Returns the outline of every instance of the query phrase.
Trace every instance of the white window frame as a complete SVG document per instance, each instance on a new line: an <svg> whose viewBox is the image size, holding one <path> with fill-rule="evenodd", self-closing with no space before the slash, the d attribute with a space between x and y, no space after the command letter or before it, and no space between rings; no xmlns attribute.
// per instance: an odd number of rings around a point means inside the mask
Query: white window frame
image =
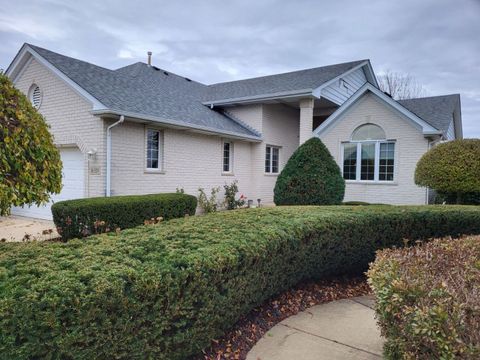
<svg viewBox="0 0 480 360"><path fill-rule="evenodd" d="M160 129L147 127L149 128L145 128L145 168L146 172L163 172L164 170L163 157L164 152L163 150L164 138L163 131ZM148 167L148 135L150 131L156 132L159 134L158 155L158 168L156 168Z"/></svg>
<svg viewBox="0 0 480 360"><path fill-rule="evenodd" d="M222 147L221 151L222 157L222 173L225 174L233 174L234 158L234 144L232 141L228 140L223 140L222 143ZM224 153L225 149L225 144L227 144L227 142L230 146L229 151L229 168L228 170L224 170L225 161L225 157Z"/></svg>
<svg viewBox="0 0 480 360"><path fill-rule="evenodd" d="M396 183L397 177L397 149L396 140L388 139L382 140L368 140L352 141L342 142L341 151L341 166L342 178L344 174L344 166L345 144L357 144L356 163L356 180L348 179L344 179L348 183L382 183L389 184ZM394 165L393 180L379 180L380 168L380 144L385 144L391 143L395 144L394 153ZM361 148L362 144L375 144L374 174L374 180L361 180Z"/></svg>
<svg viewBox="0 0 480 360"><path fill-rule="evenodd" d="M281 157L281 147L279 146L271 145L267 144L264 149L265 149L264 158L263 158L265 174L270 175L278 175L280 171ZM278 149L278 161L277 172L273 172L272 170L273 154L273 149ZM270 163L268 171L267 170L265 164L266 156L267 152L267 148L270 148L270 157L269 159Z"/></svg>

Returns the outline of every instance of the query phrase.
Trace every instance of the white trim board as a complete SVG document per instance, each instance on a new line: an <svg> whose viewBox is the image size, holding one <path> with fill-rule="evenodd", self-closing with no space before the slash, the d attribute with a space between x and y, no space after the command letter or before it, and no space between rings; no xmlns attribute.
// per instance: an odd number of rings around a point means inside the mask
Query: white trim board
<svg viewBox="0 0 480 360"><path fill-rule="evenodd" d="M317 128L313 131L313 135L318 137L326 131L350 109L362 96L368 92L370 92L376 96L387 105L403 115L403 117L411 121L425 136L438 135L442 135L442 132L435 128L413 113L408 110L400 104L371 84L370 83L366 83L354 94Z"/></svg>
<svg viewBox="0 0 480 360"><path fill-rule="evenodd" d="M15 83L24 70L31 61L32 57L60 78L72 88L80 95L92 104L94 110L106 109L107 107L63 73L29 46L28 44L24 44L8 68L7 67L6 75Z"/></svg>

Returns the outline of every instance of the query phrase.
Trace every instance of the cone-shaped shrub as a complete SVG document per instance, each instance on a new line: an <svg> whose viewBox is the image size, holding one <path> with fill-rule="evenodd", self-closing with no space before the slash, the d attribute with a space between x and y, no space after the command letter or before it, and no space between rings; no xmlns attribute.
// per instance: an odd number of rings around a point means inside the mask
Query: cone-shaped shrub
<svg viewBox="0 0 480 360"><path fill-rule="evenodd" d="M342 202L344 195L345 187L345 183L338 166L328 150L319 138L311 138L297 149L288 161L278 178L274 190L274 201L276 205L323 205L338 204Z"/></svg>

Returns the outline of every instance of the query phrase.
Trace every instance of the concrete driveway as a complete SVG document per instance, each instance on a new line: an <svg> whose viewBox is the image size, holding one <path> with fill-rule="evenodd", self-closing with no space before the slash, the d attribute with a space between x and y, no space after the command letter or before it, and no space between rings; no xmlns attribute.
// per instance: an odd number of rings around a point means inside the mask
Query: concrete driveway
<svg viewBox="0 0 480 360"><path fill-rule="evenodd" d="M43 220L17 216L0 217L0 241L22 241L35 240L40 241L53 239L59 236L55 229L54 221Z"/></svg>

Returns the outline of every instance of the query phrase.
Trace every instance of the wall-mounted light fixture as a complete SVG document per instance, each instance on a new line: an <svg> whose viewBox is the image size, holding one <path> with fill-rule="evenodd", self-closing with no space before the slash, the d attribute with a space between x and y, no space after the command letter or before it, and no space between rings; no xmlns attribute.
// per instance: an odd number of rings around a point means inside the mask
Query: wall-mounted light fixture
<svg viewBox="0 0 480 360"><path fill-rule="evenodd" d="M93 148L91 149L87 152L88 157L88 161L89 160L93 161L96 160L97 156L97 149Z"/></svg>

